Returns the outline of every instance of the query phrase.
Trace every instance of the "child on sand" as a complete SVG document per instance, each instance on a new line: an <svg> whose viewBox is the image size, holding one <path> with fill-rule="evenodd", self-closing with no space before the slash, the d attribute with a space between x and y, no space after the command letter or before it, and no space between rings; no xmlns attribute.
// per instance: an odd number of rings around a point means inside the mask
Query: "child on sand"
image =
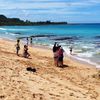
<svg viewBox="0 0 100 100"><path fill-rule="evenodd" d="M31 55L28 53L28 46L26 45L24 45L24 50L23 55L26 59L27 58Z"/></svg>
<svg viewBox="0 0 100 100"><path fill-rule="evenodd" d="M20 40L18 38L17 43L15 46L16 46L16 52L17 56L19 56L20 44L19 45Z"/></svg>

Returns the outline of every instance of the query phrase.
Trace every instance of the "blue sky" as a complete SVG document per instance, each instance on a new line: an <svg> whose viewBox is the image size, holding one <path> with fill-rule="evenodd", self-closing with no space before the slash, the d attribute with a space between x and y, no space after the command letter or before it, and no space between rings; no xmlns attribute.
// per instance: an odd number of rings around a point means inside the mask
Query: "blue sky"
<svg viewBox="0 0 100 100"><path fill-rule="evenodd" d="M47 20L56 21L66 21L70 23L100 23L100 0L0 0L0 14L3 14L7 16L8 17L12 18L13 17L17 17L26 20L26 19L32 21L43 21Z"/></svg>

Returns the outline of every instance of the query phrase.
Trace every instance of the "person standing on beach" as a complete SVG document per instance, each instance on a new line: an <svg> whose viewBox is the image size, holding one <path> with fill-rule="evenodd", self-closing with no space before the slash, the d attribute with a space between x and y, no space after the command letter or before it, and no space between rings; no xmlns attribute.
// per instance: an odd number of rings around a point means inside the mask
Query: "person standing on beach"
<svg viewBox="0 0 100 100"><path fill-rule="evenodd" d="M63 67L63 60L64 54L63 56L64 51L62 47L60 45L58 48L58 66Z"/></svg>
<svg viewBox="0 0 100 100"><path fill-rule="evenodd" d="M53 48L54 60L55 67L56 66L58 66L58 49L57 42L55 42Z"/></svg>
<svg viewBox="0 0 100 100"><path fill-rule="evenodd" d="M15 46L16 46L16 52L17 56L19 56L20 44L19 45L20 40L18 38L17 43Z"/></svg>

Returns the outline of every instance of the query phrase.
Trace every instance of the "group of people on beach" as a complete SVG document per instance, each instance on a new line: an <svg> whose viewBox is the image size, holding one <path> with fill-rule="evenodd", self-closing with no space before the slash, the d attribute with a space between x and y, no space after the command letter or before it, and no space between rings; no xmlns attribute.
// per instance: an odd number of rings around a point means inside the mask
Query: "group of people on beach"
<svg viewBox="0 0 100 100"><path fill-rule="evenodd" d="M64 53L63 55L64 51L63 48L60 46L62 45L60 45L56 42L55 42L53 47L54 61L55 66L59 67L63 67L63 63ZM26 39L26 43L27 41L26 45L24 45L23 53L23 57L27 58L31 55L28 53L28 43L29 41L27 37ZM16 48L16 55L19 56L20 46L20 41L18 38L16 45L15 44ZM70 54L72 54L72 47L70 47ZM30 45L32 42L32 37L30 40Z"/></svg>
<svg viewBox="0 0 100 100"><path fill-rule="evenodd" d="M31 55L28 53L28 45L24 45L23 53L23 57L27 58ZM20 44L20 40L18 38L16 45L15 44L16 48L16 55L19 56Z"/></svg>
<svg viewBox="0 0 100 100"><path fill-rule="evenodd" d="M56 42L55 41L53 48L54 58L54 62L55 66L59 67L63 67L63 63L64 53L63 55L64 51L63 48L60 46L62 45L60 45ZM72 55L72 53L73 47L71 46L69 47L70 55Z"/></svg>
<svg viewBox="0 0 100 100"><path fill-rule="evenodd" d="M58 45L56 41L53 47L54 58L54 62L55 66L59 67L63 67L63 60L64 54L63 56L64 51L62 47L60 46L62 45Z"/></svg>

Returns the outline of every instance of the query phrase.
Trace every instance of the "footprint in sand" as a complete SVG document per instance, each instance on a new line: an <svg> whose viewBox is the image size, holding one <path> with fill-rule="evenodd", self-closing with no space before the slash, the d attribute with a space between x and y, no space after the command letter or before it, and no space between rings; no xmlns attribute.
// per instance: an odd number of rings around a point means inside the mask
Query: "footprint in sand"
<svg viewBox="0 0 100 100"><path fill-rule="evenodd" d="M74 96L74 93L70 93L70 96Z"/></svg>
<svg viewBox="0 0 100 100"><path fill-rule="evenodd" d="M59 92L59 94L64 94L64 92Z"/></svg>
<svg viewBox="0 0 100 100"><path fill-rule="evenodd" d="M43 94L33 94L33 98L36 100L45 100L45 98Z"/></svg>
<svg viewBox="0 0 100 100"><path fill-rule="evenodd" d="M1 99L5 98L5 96L3 95L1 95L0 98Z"/></svg>
<svg viewBox="0 0 100 100"><path fill-rule="evenodd" d="M48 94L52 96L60 97L60 95L51 93Z"/></svg>

